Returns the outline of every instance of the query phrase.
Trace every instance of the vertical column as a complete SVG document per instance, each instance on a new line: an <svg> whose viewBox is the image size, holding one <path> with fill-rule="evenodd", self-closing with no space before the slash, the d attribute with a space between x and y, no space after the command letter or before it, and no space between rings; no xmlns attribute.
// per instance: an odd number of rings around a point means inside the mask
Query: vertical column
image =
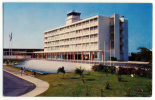
<svg viewBox="0 0 155 100"><path fill-rule="evenodd" d="M51 61L52 59L52 52L51 54Z"/></svg>
<svg viewBox="0 0 155 100"><path fill-rule="evenodd" d="M61 61L62 59L62 52L61 54Z"/></svg>
<svg viewBox="0 0 155 100"><path fill-rule="evenodd" d="M74 53L74 61L75 59L75 51Z"/></svg>
<svg viewBox="0 0 155 100"><path fill-rule="evenodd" d="M93 61L93 52L89 53L91 54L91 61Z"/></svg>
<svg viewBox="0 0 155 100"><path fill-rule="evenodd" d="M41 55L43 55L42 59L44 59L44 53Z"/></svg>
<svg viewBox="0 0 155 100"><path fill-rule="evenodd" d="M16 61L17 59L17 52L16 54Z"/></svg>
<svg viewBox="0 0 155 100"><path fill-rule="evenodd" d="M30 58L33 58L33 54L32 52L32 57Z"/></svg>
<svg viewBox="0 0 155 100"><path fill-rule="evenodd" d="M83 51L82 53L82 62L83 60Z"/></svg>
<svg viewBox="0 0 155 100"><path fill-rule="evenodd" d="M68 52L67 54L67 61L68 59Z"/></svg>
<svg viewBox="0 0 155 100"><path fill-rule="evenodd" d="M39 52L38 54L38 60L39 58Z"/></svg>
<svg viewBox="0 0 155 100"><path fill-rule="evenodd" d="M57 60L57 52L55 55L55 59Z"/></svg>
<svg viewBox="0 0 155 100"><path fill-rule="evenodd" d="M102 60L104 63L104 52L102 52Z"/></svg>
<svg viewBox="0 0 155 100"><path fill-rule="evenodd" d="M46 52L46 60L48 55Z"/></svg>

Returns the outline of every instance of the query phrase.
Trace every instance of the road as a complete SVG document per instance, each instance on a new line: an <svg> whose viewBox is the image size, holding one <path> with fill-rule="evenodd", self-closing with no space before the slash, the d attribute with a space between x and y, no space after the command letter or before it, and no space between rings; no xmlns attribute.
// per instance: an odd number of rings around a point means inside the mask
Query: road
<svg viewBox="0 0 155 100"><path fill-rule="evenodd" d="M3 72L3 95L6 96L19 96L29 92L34 89L35 89L36 85L20 78L13 75L4 71Z"/></svg>

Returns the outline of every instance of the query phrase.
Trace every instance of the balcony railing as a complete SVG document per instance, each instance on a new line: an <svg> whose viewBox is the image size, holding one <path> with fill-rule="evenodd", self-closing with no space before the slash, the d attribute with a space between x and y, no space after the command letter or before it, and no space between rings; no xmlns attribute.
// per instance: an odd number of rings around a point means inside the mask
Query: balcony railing
<svg viewBox="0 0 155 100"><path fill-rule="evenodd" d="M123 46L125 44L123 42L119 42L121 43L119 44Z"/></svg>
<svg viewBox="0 0 155 100"><path fill-rule="evenodd" d="M120 34L120 38L123 38L123 36L124 35Z"/></svg>
<svg viewBox="0 0 155 100"><path fill-rule="evenodd" d="M121 27L120 26L120 30L123 30L125 28Z"/></svg>
<svg viewBox="0 0 155 100"><path fill-rule="evenodd" d="M121 50L120 53L124 53L125 52Z"/></svg>
<svg viewBox="0 0 155 100"><path fill-rule="evenodd" d="M83 42L89 42L89 39L83 39Z"/></svg>
<svg viewBox="0 0 155 100"><path fill-rule="evenodd" d="M89 27L89 24L86 24L81 27L85 28Z"/></svg>
<svg viewBox="0 0 155 100"><path fill-rule="evenodd" d="M81 36L83 34L81 33L76 33L76 36Z"/></svg>
<svg viewBox="0 0 155 100"><path fill-rule="evenodd" d="M98 21L90 23L90 26L93 26L98 25Z"/></svg>
<svg viewBox="0 0 155 100"><path fill-rule="evenodd" d="M113 41L114 41L114 37L110 37L110 40Z"/></svg>
<svg viewBox="0 0 155 100"><path fill-rule="evenodd" d="M111 27L114 26L114 22L110 22L110 25Z"/></svg>

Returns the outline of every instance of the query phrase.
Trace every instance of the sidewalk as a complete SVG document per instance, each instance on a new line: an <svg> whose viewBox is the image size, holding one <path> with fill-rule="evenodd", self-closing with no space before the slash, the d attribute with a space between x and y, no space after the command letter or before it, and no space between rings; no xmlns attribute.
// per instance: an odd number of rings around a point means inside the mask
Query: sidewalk
<svg viewBox="0 0 155 100"><path fill-rule="evenodd" d="M25 97L33 97L38 95L42 93L48 89L49 88L49 84L48 83L44 81L31 76L25 75L23 75L21 76L20 72L14 70L4 67L3 66L3 70L18 77L28 81L35 84L36 86L36 88L30 92L27 93L23 95L20 96Z"/></svg>

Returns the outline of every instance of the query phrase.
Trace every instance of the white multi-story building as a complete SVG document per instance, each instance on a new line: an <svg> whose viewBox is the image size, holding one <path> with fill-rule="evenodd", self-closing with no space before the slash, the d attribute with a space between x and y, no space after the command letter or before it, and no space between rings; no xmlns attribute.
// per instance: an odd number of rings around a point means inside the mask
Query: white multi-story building
<svg viewBox="0 0 155 100"><path fill-rule="evenodd" d="M123 60L127 61L128 59L128 20L126 20L123 15L120 19L119 14L113 14L115 15L111 17L96 15L96 16L81 20L80 17L81 13L73 11L67 14L67 16L66 25L44 32L44 52L52 52L56 53L62 52L67 53L71 52L70 55L70 59L72 59L72 55L73 51L74 53L78 52L83 51L81 52L87 51L84 56L84 60L86 58L90 59L92 54L88 51L94 51L93 54L93 60L103 60L103 53L104 55L104 59L105 61L112 60L109 58L114 57L118 59L116 60ZM65 58L65 56L61 57L57 53L56 57L57 58ZM83 55L83 53L80 54L78 53L78 57L82 59L83 59L81 55ZM95 54L95 51L104 51L102 52L96 52ZM51 56L55 57L56 56L50 55L47 57Z"/></svg>

